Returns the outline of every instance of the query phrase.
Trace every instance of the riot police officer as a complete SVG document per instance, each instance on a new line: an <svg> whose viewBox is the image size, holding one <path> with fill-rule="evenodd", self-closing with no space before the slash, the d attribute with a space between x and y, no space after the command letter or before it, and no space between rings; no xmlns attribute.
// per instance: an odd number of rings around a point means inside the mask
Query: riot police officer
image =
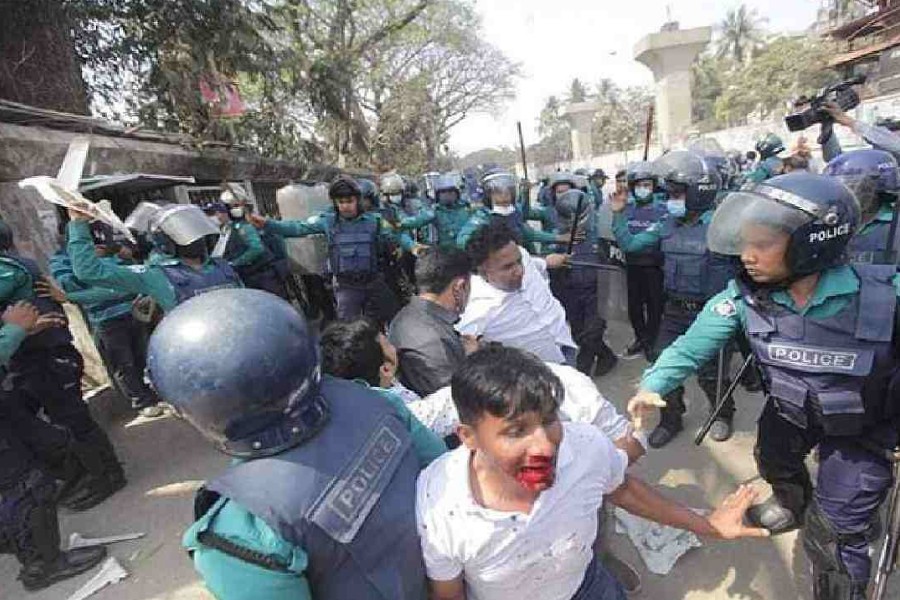
<svg viewBox="0 0 900 600"><path fill-rule="evenodd" d="M267 291L287 299L287 293L282 279L275 267L275 257L263 241L258 231L247 221L247 215L252 213L252 207L246 199L240 198L229 189L221 194L220 199L226 210L215 212L220 224L221 233L214 254L223 258L230 264L246 287Z"/></svg>
<svg viewBox="0 0 900 600"><path fill-rule="evenodd" d="M617 213L613 226L619 245L626 253L645 250L658 244L663 254L664 285L666 297L660 328L653 351L653 358L684 334L707 300L724 288L733 273L733 261L728 257L712 253L706 245L706 235L712 217L714 201L721 185L718 173L708 167L699 156L685 151L676 151L665 155L654 163L654 170L664 178L666 187L668 218L655 225L633 235L629 229L625 212L627 205L624 193L616 194L612 207ZM659 424L649 437L649 444L655 448L663 447L683 428L682 415L686 411L683 387L677 386L666 390L666 405ZM698 381L711 406L716 405L718 376L717 361L705 362L698 370ZM733 401L723 409L709 433L713 440L722 441L731 438L734 406ZM726 366L731 355L726 351L722 358Z"/></svg>
<svg viewBox="0 0 900 600"><path fill-rule="evenodd" d="M74 510L86 510L98 504L122 488L126 482L124 473L109 438L92 417L81 395L81 379L83 372L83 359L74 346L70 331L65 327L53 327L24 339L9 361L3 387L11 402L34 413L43 408L51 423L66 431L63 437L53 430L37 431L36 435L47 434L46 438L34 441L60 457L69 452L74 459L60 476L67 481L61 501ZM36 286L45 280L35 261L19 255L14 248L13 232L7 224L0 222L0 305L5 308L19 301L30 301L43 315L64 314L62 307L54 299L36 293ZM89 228L85 233L93 257L94 245Z"/></svg>
<svg viewBox="0 0 900 600"><path fill-rule="evenodd" d="M858 230L847 244L847 260L852 263L865 263L894 264L891 236L895 205L900 187L900 170L896 159L890 152L874 149L863 149L840 154L826 165L822 174L838 178L854 192L860 204L861 220Z"/></svg>
<svg viewBox="0 0 900 600"><path fill-rule="evenodd" d="M758 140L755 146L759 158L759 162L755 169L745 175L745 182L758 183L782 173L783 165L781 160L777 155L785 150L784 144L781 138L777 135L773 133L768 133Z"/></svg>
<svg viewBox="0 0 900 600"><path fill-rule="evenodd" d="M556 207L562 229L570 232L574 229L584 231L583 239L576 236L576 242L572 244L571 257L576 264L568 268L550 270L550 283L553 294L564 307L574 341L578 346L575 365L578 370L589 376L601 376L610 372L617 363L617 358L604 340L607 323L598 313L598 280L599 268L605 261L601 259L592 198L580 190L569 190L559 195L556 200Z"/></svg>
<svg viewBox="0 0 900 600"><path fill-rule="evenodd" d="M379 264L393 248L398 246L411 252L416 246L408 236L400 236L377 214L361 212L358 207L362 192L355 179L341 174L329 187L329 195L335 207L335 211L327 211L306 221L277 221L256 216L254 224L285 237L301 237L311 235L325 235L329 246L329 268L333 277L338 319L350 318L362 315L368 316L381 323L388 323L400 307L397 298L388 286Z"/></svg>
<svg viewBox="0 0 900 600"><path fill-rule="evenodd" d="M897 445L896 373L898 365L895 327L898 281L895 265L844 265L844 250L859 224L860 210L854 195L835 178L798 172L778 177L729 195L712 220L708 236L710 249L740 256L744 268L725 290L710 300L682 340L668 348L644 375L633 409L654 402L717 352L740 328L746 332L763 375L767 398L759 423L755 454L760 474L773 486L773 498L748 510L749 520L777 534L803 525L802 542L813 568L815 600L863 600L870 573L869 545L876 533L877 510L891 482L891 465L883 451ZM818 479L814 492L803 458L818 446Z"/></svg>
<svg viewBox="0 0 900 600"><path fill-rule="evenodd" d="M32 591L44 588L56 582L79 574L95 566L106 556L105 547L98 547L61 551L56 502L56 485L52 477L46 473L33 445L41 443L34 435L35 431L52 429L52 425L22 409L15 397L7 397L7 391L0 391L0 553L12 552L22 565L19 578L26 590ZM65 328L67 324L62 314L42 313L28 303L20 302L6 308L2 316L3 325L0 329L0 376L5 376L5 368L29 335L39 335L42 331Z"/></svg>
<svg viewBox="0 0 900 600"><path fill-rule="evenodd" d="M468 205L462 201L456 178L450 175L442 175L435 180L434 187L436 198L435 204L429 208L423 208L418 215L405 217L400 222L400 227L405 230L417 230L430 225L434 227L438 247L442 249L451 249L456 247L457 238L470 216L470 211Z"/></svg>
<svg viewBox="0 0 900 600"><path fill-rule="evenodd" d="M68 238L67 249L75 276L85 284L144 295L152 299L165 313L190 297L215 289L241 286L241 280L225 259L211 257L211 250L220 233L198 206L175 204L159 208L149 218L149 227L155 246L161 250L161 256L151 263L140 266L122 266L105 263L95 256L87 215L73 210L68 211L71 219L67 229Z"/></svg>
<svg viewBox="0 0 900 600"><path fill-rule="evenodd" d="M663 272L663 256L658 243L625 254L627 284L628 314L635 336L633 343L626 348L623 354L623 358L632 358L643 352L649 357L659 330L664 301ZM664 195L656 190L656 174L651 163L643 161L630 164L627 171L627 181L629 200L624 212L625 221L630 234L635 235L661 223L667 215Z"/></svg>
<svg viewBox="0 0 900 600"><path fill-rule="evenodd" d="M489 175L483 180L484 198L484 207L474 212L458 234L457 243L460 248L465 248L468 241L476 231L490 223L503 222L512 231L519 236L519 242L533 253L535 243L549 244L566 243L569 238L564 234L559 234L552 231L539 231L527 224L523 215L516 205L516 198L518 190L516 179L512 174L500 172Z"/></svg>
<svg viewBox="0 0 900 600"><path fill-rule="evenodd" d="M222 290L196 298L167 315L150 340L148 373L158 393L221 451L237 459L225 472L211 479L195 500L196 521L183 538L208 588L221 600L264 598L268 600L424 600L428 596L415 516L415 483L423 461L412 448L411 435L402 418L382 395L357 383L322 375L314 333L292 306L272 295L246 290Z"/></svg>

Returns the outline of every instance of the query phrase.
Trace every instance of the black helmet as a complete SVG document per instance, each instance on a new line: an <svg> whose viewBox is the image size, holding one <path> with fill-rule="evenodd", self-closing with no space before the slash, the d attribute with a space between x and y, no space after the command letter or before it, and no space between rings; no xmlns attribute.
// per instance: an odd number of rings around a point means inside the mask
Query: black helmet
<svg viewBox="0 0 900 600"><path fill-rule="evenodd" d="M357 181L360 191L360 199L367 206L368 210L371 210L380 208L380 195L377 185L371 180L363 178L359 178Z"/></svg>
<svg viewBox="0 0 900 600"><path fill-rule="evenodd" d="M652 163L647 161L635 161L637 162L630 163L627 168L627 183L629 188L633 193L634 185L639 181L650 180L655 181L657 176Z"/></svg>
<svg viewBox="0 0 900 600"><path fill-rule="evenodd" d="M793 278L811 274L841 263L844 250L860 223L860 207L853 193L836 178L799 171L772 178L763 183L747 186L738 191L729 193L714 215L708 233L708 246L711 251L723 254L740 255L742 247L742 236L745 225L763 225L790 235L786 258Z"/></svg>
<svg viewBox="0 0 900 600"><path fill-rule="evenodd" d="M579 223L583 223L590 219L593 214L593 204L585 193L581 190L573 189L560 194L556 202L556 210L564 229L570 230L572 223L577 216Z"/></svg>
<svg viewBox="0 0 900 600"><path fill-rule="evenodd" d="M596 168L591 174L591 179L598 180L605 180L609 179L605 172L602 168Z"/></svg>
<svg viewBox="0 0 900 600"><path fill-rule="evenodd" d="M767 133L757 141L755 147L760 159L765 159L776 155L785 150L784 144L781 138L777 135L773 133Z"/></svg>
<svg viewBox="0 0 900 600"><path fill-rule="evenodd" d="M223 452L238 457L258 457L276 454L306 441L325 424L328 414L327 405L319 393L320 363L316 340L305 320L289 303L270 293L249 289L228 289L209 292L186 301L167 314L149 340L147 367L151 383L159 395Z"/></svg>
<svg viewBox="0 0 900 600"><path fill-rule="evenodd" d="M446 205L451 205L459 202L461 196L458 176L451 174L443 174L434 179L434 186L435 200L440 203Z"/></svg>
<svg viewBox="0 0 900 600"><path fill-rule="evenodd" d="M342 174L333 180L329 187L329 198L333 200L340 198L355 197L360 198L362 194L359 183L352 177Z"/></svg>
<svg viewBox="0 0 900 600"><path fill-rule="evenodd" d="M683 190L685 195L685 205L687 210L697 212L705 211L713 207L717 194L722 188L722 181L720 176L714 168L710 168L699 156L688 151L673 151L662 156L653 163L654 171L663 179L668 193Z"/></svg>

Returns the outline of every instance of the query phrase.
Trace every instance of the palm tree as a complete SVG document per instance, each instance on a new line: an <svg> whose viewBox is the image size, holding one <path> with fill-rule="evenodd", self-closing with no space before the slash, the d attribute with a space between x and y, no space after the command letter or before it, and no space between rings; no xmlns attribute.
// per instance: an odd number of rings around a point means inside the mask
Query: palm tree
<svg viewBox="0 0 900 600"><path fill-rule="evenodd" d="M766 20L760 17L755 9L749 9L742 3L738 8L729 10L724 19L718 24L717 28L720 35L718 46L717 57L731 56L737 63L741 63L752 55L753 51L763 44L764 31L761 24Z"/></svg>

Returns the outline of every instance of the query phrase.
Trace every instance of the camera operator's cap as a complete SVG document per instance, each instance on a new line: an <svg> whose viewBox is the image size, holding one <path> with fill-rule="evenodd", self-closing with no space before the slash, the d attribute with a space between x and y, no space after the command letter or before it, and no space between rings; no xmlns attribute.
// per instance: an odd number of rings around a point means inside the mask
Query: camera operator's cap
<svg viewBox="0 0 900 600"><path fill-rule="evenodd" d="M757 225L795 237L800 232L817 234L821 231L835 230L822 238L834 239L839 236L844 237L844 245L853 234L859 221L860 208L854 195L838 179L802 172L798 172L775 177L763 183L747 185L741 190L729 193L715 212L707 234L707 245L711 252L728 255L740 255L743 247L748 226ZM796 239L797 244L808 243L808 238Z"/></svg>

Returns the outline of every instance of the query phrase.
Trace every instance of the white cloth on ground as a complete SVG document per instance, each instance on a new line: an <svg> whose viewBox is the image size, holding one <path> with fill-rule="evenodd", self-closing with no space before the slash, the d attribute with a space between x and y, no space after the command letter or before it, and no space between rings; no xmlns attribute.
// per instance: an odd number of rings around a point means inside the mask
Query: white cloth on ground
<svg viewBox="0 0 900 600"><path fill-rule="evenodd" d="M616 533L626 533L635 546L648 569L654 574L665 575L669 573L678 559L690 549L703 546L698 537L692 532L656 523L630 513L621 508L615 507Z"/></svg>

